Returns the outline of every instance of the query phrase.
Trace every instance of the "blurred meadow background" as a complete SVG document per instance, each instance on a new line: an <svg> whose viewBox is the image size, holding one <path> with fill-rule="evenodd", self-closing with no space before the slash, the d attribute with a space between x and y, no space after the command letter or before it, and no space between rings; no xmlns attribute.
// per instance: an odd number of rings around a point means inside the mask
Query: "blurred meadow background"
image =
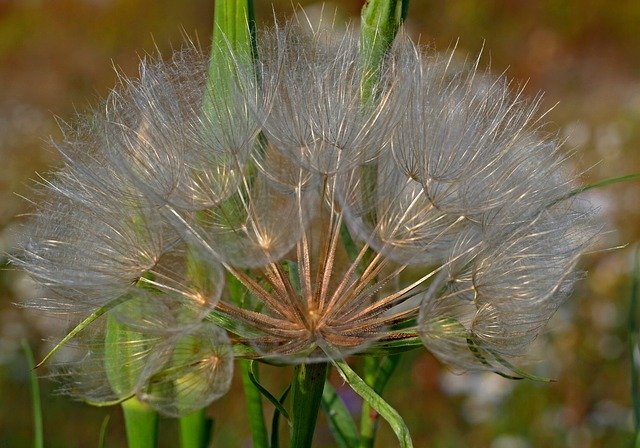
<svg viewBox="0 0 640 448"><path fill-rule="evenodd" d="M20 196L30 197L33 178L56 167L60 157L45 142L60 135L56 120L74 121L74 116L100 104L116 80L114 66L129 76L136 76L139 57L159 51L166 56L181 45L185 36L209 48L214 1L138 0L0 0L0 315L0 447L32 447L33 428L27 366L20 344L26 338L40 359L52 340L65 332L59 321L15 307L20 298L34 295L34 287L22 273L11 270L4 253L11 251L13 237L30 204ZM609 230L599 248L582 261L589 274L550 323L526 368L557 380L551 384L507 380L491 373L456 375L443 368L425 349L406 354L384 395L406 419L417 447L469 447L508 448L567 447L575 448L632 446L633 426L627 322L629 315L630 275L633 253L640 238L640 181L631 181L587 193L599 208L603 224ZM566 150L578 150L573 162L585 182L640 171L640 2L636 0L492 0L411 0L407 31L417 40L442 52L456 45L458 53L475 58L483 47L480 67L505 74L530 95L544 90L543 109L549 109L547 129L565 141ZM95 408L54 395L54 384L41 378L46 447L96 447L103 418L110 416L106 442L107 447L126 446L120 408ZM210 414L215 420L215 447L251 447L240 382L236 377L232 391L211 407ZM255 1L260 25L289 17L295 9L291 1ZM356 22L363 0L343 0L323 7L337 23ZM280 391L290 374L288 369L264 368L265 385ZM174 447L177 425L172 420L162 421L161 446ZM316 436L317 447L334 446L326 425L320 424ZM393 435L383 422L378 447L396 446ZM302 1L311 18L321 13L321 3Z"/></svg>

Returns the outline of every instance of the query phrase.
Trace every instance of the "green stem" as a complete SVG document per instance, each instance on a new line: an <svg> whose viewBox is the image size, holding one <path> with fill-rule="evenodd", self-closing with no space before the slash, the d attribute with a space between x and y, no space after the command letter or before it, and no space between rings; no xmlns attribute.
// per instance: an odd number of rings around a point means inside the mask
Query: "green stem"
<svg viewBox="0 0 640 448"><path fill-rule="evenodd" d="M292 430L290 447L298 448L310 448L311 446L328 370L328 364L324 363L318 363L314 364L302 364L295 367L292 391Z"/></svg>
<svg viewBox="0 0 640 448"><path fill-rule="evenodd" d="M253 0L216 0L214 10L213 38L211 58L208 76L207 91L212 94L206 96L203 106L205 114L212 114L214 121L218 110L225 110L227 104L233 100L234 90L233 86L237 79L237 66L252 66L257 57L255 31L255 22ZM251 380L250 362L246 360L240 360L239 364L244 389L250 428L255 448L269 448L268 436L264 421L264 414L261 394ZM242 307L242 297L230 288L231 299Z"/></svg>
<svg viewBox="0 0 640 448"><path fill-rule="evenodd" d="M38 378L35 372L34 359L33 353L26 339L22 340L22 344L30 371L29 373L33 412L34 436L34 448L41 448L44 446L43 437L43 429L42 408Z"/></svg>
<svg viewBox="0 0 640 448"><path fill-rule="evenodd" d="M135 397L127 400L121 404L123 411L125 423L128 445L129 448L154 448L157 446L158 432L158 414L147 405L141 402Z"/></svg>
<svg viewBox="0 0 640 448"><path fill-rule="evenodd" d="M239 364L244 390L250 429L252 436L254 448L269 448L268 435L265 423L262 399L261 393L251 380L251 362L248 360L239 360Z"/></svg>
<svg viewBox="0 0 640 448"><path fill-rule="evenodd" d="M222 108L234 93L233 85L236 81L236 69L238 65L242 66L251 65L257 56L256 52L254 6L252 0L215 0L213 39L211 58L208 76L208 82L209 90L214 93L214 98L206 96L204 107L206 114L217 108ZM215 103L219 102L219 104L210 104L211 100Z"/></svg>
<svg viewBox="0 0 640 448"><path fill-rule="evenodd" d="M365 358L364 381L376 394L381 395L389 380L398 365L401 354L396 354L382 358L368 357ZM360 425L360 448L373 448L380 420L380 416L367 400L363 402Z"/></svg>
<svg viewBox="0 0 640 448"><path fill-rule="evenodd" d="M360 35L362 52L361 59L363 78L363 98L365 103L375 95L374 88L378 80L380 65L387 52L391 46L396 34L407 15L408 11L409 0L369 0L363 7L361 13L361 30Z"/></svg>
<svg viewBox="0 0 640 448"><path fill-rule="evenodd" d="M210 439L213 420L207 417L207 409L205 408L180 418L180 448L208 448Z"/></svg>
<svg viewBox="0 0 640 448"><path fill-rule="evenodd" d="M375 436L377 430L379 418L378 414L366 400L362 404L360 424L360 448L371 448L374 446ZM365 362L363 379L367 385L373 388L375 381L375 370L377 366L376 358L370 357L366 357Z"/></svg>
<svg viewBox="0 0 640 448"><path fill-rule="evenodd" d="M361 10L361 23L360 40L361 44L362 98L365 107L377 95L376 88L382 62L390 48L400 27L408 13L409 0L368 0ZM361 437L360 446L364 448L373 447L379 418L377 413L366 400L363 404L361 418ZM364 382L379 394L386 383L386 378L379 391L375 390L377 370L382 365L376 358L366 357ZM375 176L377 172L377 167L375 163L362 168L362 180L367 192L373 192L370 197L375 197ZM369 219L374 226L376 225L375 207L371 206Z"/></svg>

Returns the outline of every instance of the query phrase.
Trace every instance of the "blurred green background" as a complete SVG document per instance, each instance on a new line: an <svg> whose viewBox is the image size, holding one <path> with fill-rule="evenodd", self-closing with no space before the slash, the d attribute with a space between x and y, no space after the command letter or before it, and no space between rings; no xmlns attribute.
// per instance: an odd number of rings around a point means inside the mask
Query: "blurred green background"
<svg viewBox="0 0 640 448"><path fill-rule="evenodd" d="M423 349L405 356L385 395L403 415L412 431L416 447L477 447L500 448L565 447L579 448L632 446L632 418L626 322L629 314L629 273L633 250L640 237L640 181L605 188L589 194L601 213L603 225L609 230L598 251L582 260L589 275L550 323L545 336L533 350L531 369L558 380L550 384L506 380L493 374L453 375ZM481 65L525 84L528 95L544 91L544 108L554 108L547 116L547 130L557 132L568 150L578 150L574 163L585 182L640 171L640 0L501 0L412 0L406 29L416 39L441 51L456 45L459 52L475 57L484 46ZM211 31L213 0L186 1L100 0L0 0L0 254L11 250L14 233L28 207L31 181L37 174L56 166L59 156L45 144L49 136L60 136L55 119L72 120L74 115L100 103L115 82L114 66L135 77L139 58L158 49L165 55L181 45L185 35L207 47ZM0 447L31 447L32 425L27 369L19 342L26 337L40 358L46 349L46 340L65 331L57 319L19 309L13 303L34 293L34 285L23 275L8 268L5 256L0 255L0 438ZM42 386L46 447L97 447L99 429L105 415L111 415L106 446L126 446L119 408L93 408L55 395L53 385L43 377ZM239 381L236 377L233 391L212 406L209 413L216 419L215 447L251 447ZM294 9L291 1L255 1L261 25L290 16ZM324 6L331 16L338 7L337 21L357 19L363 0L345 0ZM265 370L265 383L278 392L291 372L274 368ZM176 422L165 420L161 434L161 446L175 446ZM319 425L316 440L318 447L333 447L326 425ZM379 447L397 446L390 431L383 423ZM309 15L320 15L321 3L302 1ZM344 390L347 400L357 401Z"/></svg>

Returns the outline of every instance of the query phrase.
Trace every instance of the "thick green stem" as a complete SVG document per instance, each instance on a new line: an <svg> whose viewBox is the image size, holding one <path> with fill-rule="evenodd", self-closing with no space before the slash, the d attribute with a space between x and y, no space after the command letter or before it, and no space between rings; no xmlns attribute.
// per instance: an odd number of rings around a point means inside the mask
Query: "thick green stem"
<svg viewBox="0 0 640 448"><path fill-rule="evenodd" d="M207 417L206 408L205 408L180 418L180 448L208 448L210 439L213 420Z"/></svg>
<svg viewBox="0 0 640 448"><path fill-rule="evenodd" d="M223 108L227 101L231 101L234 94L233 84L237 81L237 66L251 66L256 57L255 28L253 0L215 0L213 37L211 58L208 76L209 89L213 94L205 98L204 108L206 113L210 113L217 108Z"/></svg>
<svg viewBox="0 0 640 448"><path fill-rule="evenodd" d="M158 414L147 405L141 402L135 397L127 400L121 404L123 410L127 437L128 445L129 448L154 448L157 446L158 426Z"/></svg>
<svg viewBox="0 0 640 448"><path fill-rule="evenodd" d="M319 363L315 364L302 364L295 367L292 391L292 410L291 414L292 422L291 447L300 448L310 448L312 445L313 436L316 424L323 391L328 371L328 364L324 363Z"/></svg>

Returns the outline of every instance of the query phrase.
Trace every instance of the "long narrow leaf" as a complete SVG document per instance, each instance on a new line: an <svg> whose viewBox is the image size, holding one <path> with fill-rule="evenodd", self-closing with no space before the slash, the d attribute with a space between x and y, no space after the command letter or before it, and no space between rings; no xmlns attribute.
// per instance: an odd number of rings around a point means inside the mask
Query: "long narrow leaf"
<svg viewBox="0 0 640 448"><path fill-rule="evenodd" d="M385 401L350 368L347 363L341 360L335 360L333 363L341 376L350 386L355 392L370 404L372 408L382 416L388 423L396 435L402 448L411 448L413 445L408 428L399 413Z"/></svg>
<svg viewBox="0 0 640 448"><path fill-rule="evenodd" d="M99 439L98 448L105 448L107 430L110 419L110 415L106 415L102 422L100 429L99 435Z"/></svg>
<svg viewBox="0 0 640 448"><path fill-rule="evenodd" d="M68 342L85 328L107 312L122 303L132 298L130 295L125 295L106 304L91 314L77 325L37 364L34 368L38 368L41 366L53 355Z"/></svg>
<svg viewBox="0 0 640 448"><path fill-rule="evenodd" d="M321 405L328 421L329 427L339 448L353 448L358 446L359 442L358 430L352 417L342 400L328 381L327 381L324 388Z"/></svg>
<svg viewBox="0 0 640 448"><path fill-rule="evenodd" d="M362 45L362 50L363 90L365 101L375 93L372 89L377 80L381 62L392 44L396 34L408 12L409 0L368 0L362 9L361 16L361 29L360 33Z"/></svg>
<svg viewBox="0 0 640 448"><path fill-rule="evenodd" d="M291 418L292 426L291 431L290 446L297 448L311 448L319 411L321 404L324 387L327 377L329 366L327 363L313 363L309 364L298 364L294 369L291 398Z"/></svg>
<svg viewBox="0 0 640 448"><path fill-rule="evenodd" d="M385 355L391 355L413 350L424 347L424 346L421 340L417 335L405 338L393 340L375 342L360 353L363 355L371 355L379 357Z"/></svg>
<svg viewBox="0 0 640 448"><path fill-rule="evenodd" d="M555 201L550 205L552 205L580 194L587 191L611 185L628 181L633 180L640 179L640 173L635 173L626 175L611 177L589 184L579 187L571 191L559 199Z"/></svg>
<svg viewBox="0 0 640 448"><path fill-rule="evenodd" d="M256 372L255 368L256 364L252 359L249 363L249 378L253 384L267 400L273 404L276 409L284 416L286 420L290 419L287 411L282 405L280 401L276 398L265 388L258 381Z"/></svg>
<svg viewBox="0 0 640 448"><path fill-rule="evenodd" d="M250 375L251 369L249 360L240 360L238 364L240 368L242 378L248 417L254 448L269 448L269 441L267 431L264 420L264 414L262 402L262 395L251 380Z"/></svg>
<svg viewBox="0 0 640 448"><path fill-rule="evenodd" d="M377 369L374 381L374 389L379 393L383 391L399 363L400 359L400 354L389 356L381 359L377 366Z"/></svg>
<svg viewBox="0 0 640 448"><path fill-rule="evenodd" d="M282 414L279 409L283 407L285 401L291 389L291 385L289 385L278 401L280 406L275 409L273 416L272 423L271 444L271 448L279 448L279 427L280 417Z"/></svg>
<svg viewBox="0 0 640 448"><path fill-rule="evenodd" d="M234 68L238 64L252 63L257 58L255 34L255 24L253 0L216 0L214 13L213 40L212 50L207 83L212 92L217 92L214 99L208 97L203 105L205 113L211 113L216 107L223 107L227 100L232 100L228 97L234 94L233 86L236 74ZM240 360L239 364L241 373L249 421L254 448L268 448L269 444L268 436L265 424L261 392L256 386L257 375L252 372L249 360ZM240 285L234 278L228 284L230 290L231 300L239 306L243 305L245 294ZM226 324L231 325L230 321L219 315L211 318L218 318ZM247 329L240 328L226 329L240 333ZM215 104L210 101L221 101L221 104Z"/></svg>

